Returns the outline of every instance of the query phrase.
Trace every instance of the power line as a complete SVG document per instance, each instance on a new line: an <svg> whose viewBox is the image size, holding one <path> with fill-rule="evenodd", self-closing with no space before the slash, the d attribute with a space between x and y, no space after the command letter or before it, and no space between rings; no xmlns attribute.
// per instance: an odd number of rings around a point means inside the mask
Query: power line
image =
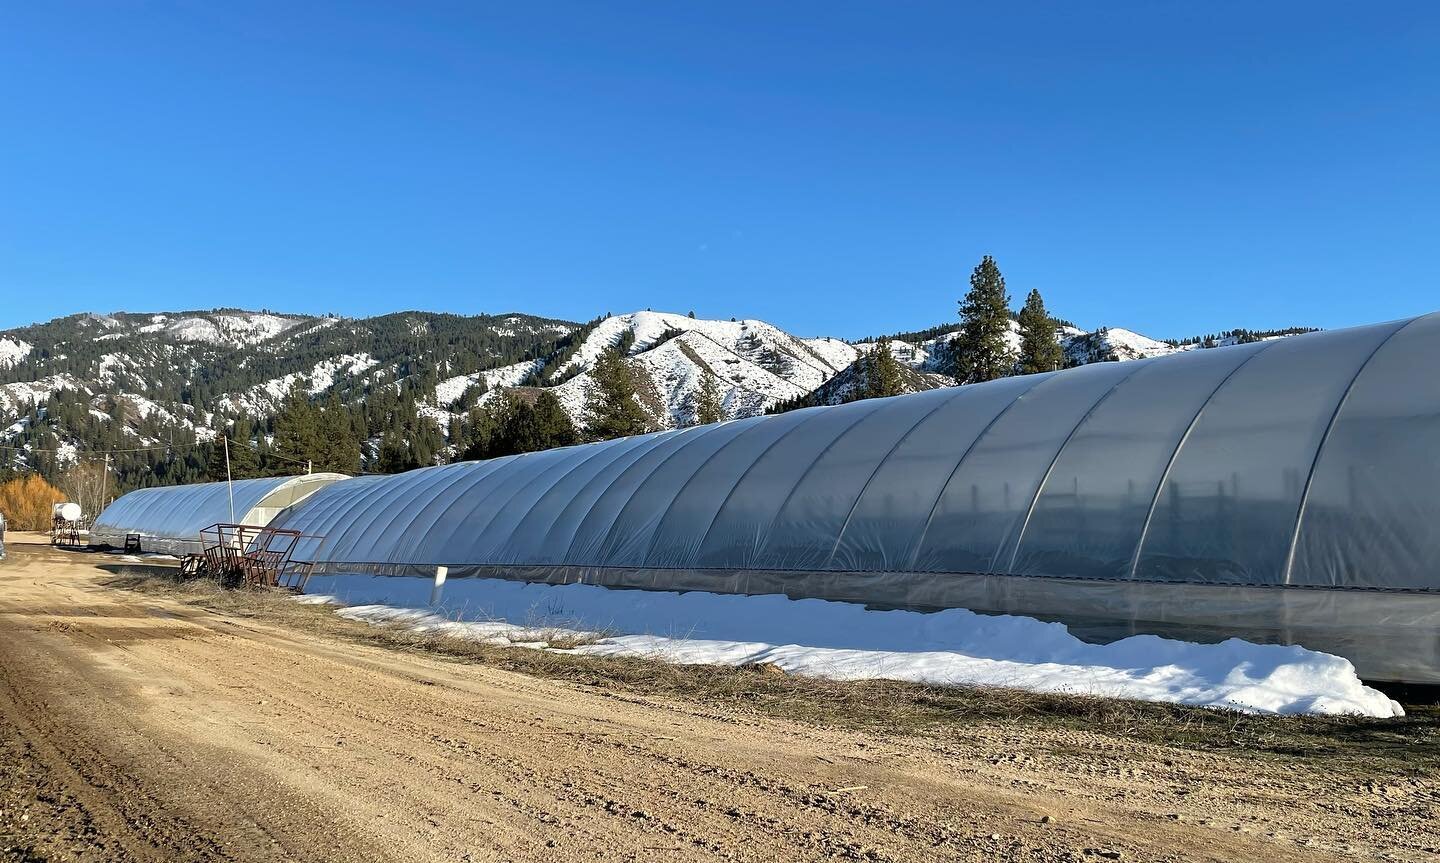
<svg viewBox="0 0 1440 863"><path fill-rule="evenodd" d="M197 441L192 443L166 444L152 446L103 450L81 450L77 447L73 450L57 448L37 448L4 444L0 444L0 450L31 454L56 454L65 453L78 458L104 458L112 455L191 448L206 446L223 439L244 446L267 459L272 459L302 465L310 464L309 460L287 457L272 450L263 452L256 443L249 441L240 441L225 435L217 435L214 439L207 441Z"/></svg>
<svg viewBox="0 0 1440 863"><path fill-rule="evenodd" d="M108 450L90 450L80 451L77 446L73 452L67 449L53 448L38 448L23 446L0 444L0 450L28 453L46 453L50 454L69 453L77 457L101 457L108 455L166 450L181 448L204 446L207 442L202 441L188 444L168 444L144 447L112 449Z"/></svg>

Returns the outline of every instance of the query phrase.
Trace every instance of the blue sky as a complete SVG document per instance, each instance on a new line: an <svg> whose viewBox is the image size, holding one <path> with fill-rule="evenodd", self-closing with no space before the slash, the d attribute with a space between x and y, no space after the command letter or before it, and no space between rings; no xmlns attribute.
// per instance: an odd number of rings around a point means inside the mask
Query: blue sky
<svg viewBox="0 0 1440 863"><path fill-rule="evenodd" d="M843 2L207 3L0 1L0 328L78 311L178 309L230 305L358 316L414 307L466 313L515 310L576 319L646 307L769 320L797 333L857 336L948 321L980 255L995 254L1017 301L1038 286L1055 312L1086 326L1109 324L1173 338L1232 326L1345 325L1440 310L1440 3L851 3Z"/></svg>

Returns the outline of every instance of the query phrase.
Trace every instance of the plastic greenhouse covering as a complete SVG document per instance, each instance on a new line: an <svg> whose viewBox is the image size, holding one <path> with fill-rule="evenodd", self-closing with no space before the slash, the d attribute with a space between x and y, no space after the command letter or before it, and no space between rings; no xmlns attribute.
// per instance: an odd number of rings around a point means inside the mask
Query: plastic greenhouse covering
<svg viewBox="0 0 1440 863"><path fill-rule="evenodd" d="M311 536L295 556L316 561L322 571L423 575L442 563L455 576L470 575L664 589L786 594L909 608L963 607L1063 619L1082 636L1106 639L1137 632L1298 643L1348 656L1370 678L1440 681L1440 318L1440 313L1414 319L1037 375L717 424L532 454L356 479L327 486L277 522Z"/></svg>
<svg viewBox="0 0 1440 863"><path fill-rule="evenodd" d="M123 548L127 535L139 535L143 551L178 554L199 552L199 531L217 523L234 523L262 526L268 524L283 510L298 503L319 489L346 477L341 474L322 473L298 476L266 478L142 489L123 495L104 510L90 529L90 543ZM231 504L233 491L233 517Z"/></svg>

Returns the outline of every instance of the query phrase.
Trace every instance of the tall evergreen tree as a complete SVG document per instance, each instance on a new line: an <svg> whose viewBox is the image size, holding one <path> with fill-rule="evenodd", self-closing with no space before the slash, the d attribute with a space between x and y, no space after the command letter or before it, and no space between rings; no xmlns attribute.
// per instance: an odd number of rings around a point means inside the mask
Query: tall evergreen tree
<svg viewBox="0 0 1440 863"><path fill-rule="evenodd" d="M864 380L857 390L856 400L863 399L894 396L903 393L903 381L899 362L894 356L889 337L879 338L871 351L861 358L859 366L864 376Z"/></svg>
<svg viewBox="0 0 1440 863"><path fill-rule="evenodd" d="M230 446L230 457L232 474L235 479L245 479L263 476L263 466L255 444L252 440L253 434L252 424L249 418L243 416L238 418L234 422Z"/></svg>
<svg viewBox="0 0 1440 863"><path fill-rule="evenodd" d="M381 439L377 464L378 472L390 474L398 473L417 468L424 465L402 433L392 430L384 433Z"/></svg>
<svg viewBox="0 0 1440 863"><path fill-rule="evenodd" d="M512 390L505 392L495 406L497 428L486 457L497 457L533 451L542 448L536 424L534 407L516 392Z"/></svg>
<svg viewBox="0 0 1440 863"><path fill-rule="evenodd" d="M211 481L237 480L254 478L262 475L260 459L251 440L251 427L248 418L240 417L235 420L231 428L223 431L213 440L205 473ZM227 473L227 448L228 452L228 469Z"/></svg>
<svg viewBox="0 0 1440 863"><path fill-rule="evenodd" d="M1006 291L1004 279L993 257L986 255L972 273L970 290L960 304L961 329L951 344L955 375L962 383L983 382L1006 376L1013 371L1015 359L1008 346L1007 339L1010 323L1009 297Z"/></svg>
<svg viewBox="0 0 1440 863"><path fill-rule="evenodd" d="M217 435L209 449L209 453L206 462L206 476L208 480L216 482L225 481L230 475L227 471L227 465L225 447L228 432L222 432Z"/></svg>
<svg viewBox="0 0 1440 863"><path fill-rule="evenodd" d="M579 442L579 435L569 415L553 392L545 390L539 394L533 407L533 414L537 449L548 449L573 445Z"/></svg>
<svg viewBox="0 0 1440 863"><path fill-rule="evenodd" d="M701 374L701 381L696 394L695 411L695 424L700 425L715 423L723 420L723 403L716 376L709 368L703 368Z"/></svg>
<svg viewBox="0 0 1440 863"><path fill-rule="evenodd" d="M280 475L303 471L307 463L316 461L321 452L321 413L310 401L298 380L292 387L274 420L274 453L277 463L273 467L275 473Z"/></svg>
<svg viewBox="0 0 1440 863"><path fill-rule="evenodd" d="M1062 363L1063 355L1057 336L1057 325L1046 309L1039 290L1032 289L1029 293L1025 304L1018 316L1021 341L1021 349L1018 367L1020 374L1031 374L1057 370Z"/></svg>
<svg viewBox="0 0 1440 863"><path fill-rule="evenodd" d="M476 460L489 458L500 434L501 422L489 405L478 405L471 410L465 430L464 443L461 455L465 460Z"/></svg>
<svg viewBox="0 0 1440 863"><path fill-rule="evenodd" d="M327 404L318 414L317 458L313 458L315 471L357 474L361 467L361 452L359 440L355 437L352 422L348 411L336 392L332 390Z"/></svg>
<svg viewBox="0 0 1440 863"><path fill-rule="evenodd" d="M548 390L540 393L533 404L515 391L508 391L498 398L472 412L468 440L463 454L466 459L484 459L573 445L579 441L578 432L556 396Z"/></svg>
<svg viewBox="0 0 1440 863"><path fill-rule="evenodd" d="M636 389L632 372L618 349L603 351L591 373L592 387L587 400L587 409L590 419L586 435L593 440L606 440L643 433L651 430L650 421L636 399Z"/></svg>

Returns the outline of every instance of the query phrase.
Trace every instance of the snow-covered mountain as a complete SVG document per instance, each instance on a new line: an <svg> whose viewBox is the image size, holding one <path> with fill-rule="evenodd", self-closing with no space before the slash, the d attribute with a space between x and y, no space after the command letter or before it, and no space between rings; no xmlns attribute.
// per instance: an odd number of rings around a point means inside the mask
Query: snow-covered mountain
<svg viewBox="0 0 1440 863"><path fill-rule="evenodd" d="M268 311L216 310L157 314L80 314L0 333L0 468L22 464L44 465L46 451L111 450L192 444L213 438L217 430L242 415L263 428L294 386L314 398L336 393L348 404L362 404L371 392L412 393L410 402L431 400L436 379L550 355L577 324L519 314L474 317L414 312L359 319L274 314Z"/></svg>
<svg viewBox="0 0 1440 863"><path fill-rule="evenodd" d="M852 364L860 350L840 339L801 339L759 320L725 321L694 319L680 315L647 311L607 318L590 332L573 356L549 372L557 396L573 417L583 417L586 399L592 386L590 371L604 349L628 342L629 363L635 372L642 403L659 428L669 428L693 422L696 395L705 371L714 374L720 387L726 419L757 415L780 402L798 398L816 390Z"/></svg>
<svg viewBox="0 0 1440 863"><path fill-rule="evenodd" d="M365 319L284 315L264 311L218 310L204 312L83 314L0 333L0 446L44 449L141 447L206 440L239 416L262 428L294 387L315 399L335 397L352 406L392 402L448 436L476 404L485 404L511 388L551 388L578 425L584 425L595 363L606 349L621 347L637 381L639 400L657 429L693 424L697 393L706 372L715 375L727 419L757 415L785 402L836 403L847 400L861 381L857 363L876 343L800 337L761 320L709 320L646 310L580 324L519 314L467 317L413 311ZM1118 327L1088 331L1064 326L1060 337L1069 364L1129 360L1272 335L1238 332L1184 344L1162 342ZM907 391L950 386L949 343L956 330L937 328L891 340ZM0 451L0 465L17 461L14 449ZM1012 323L1011 345L1018 350L1019 334Z"/></svg>

